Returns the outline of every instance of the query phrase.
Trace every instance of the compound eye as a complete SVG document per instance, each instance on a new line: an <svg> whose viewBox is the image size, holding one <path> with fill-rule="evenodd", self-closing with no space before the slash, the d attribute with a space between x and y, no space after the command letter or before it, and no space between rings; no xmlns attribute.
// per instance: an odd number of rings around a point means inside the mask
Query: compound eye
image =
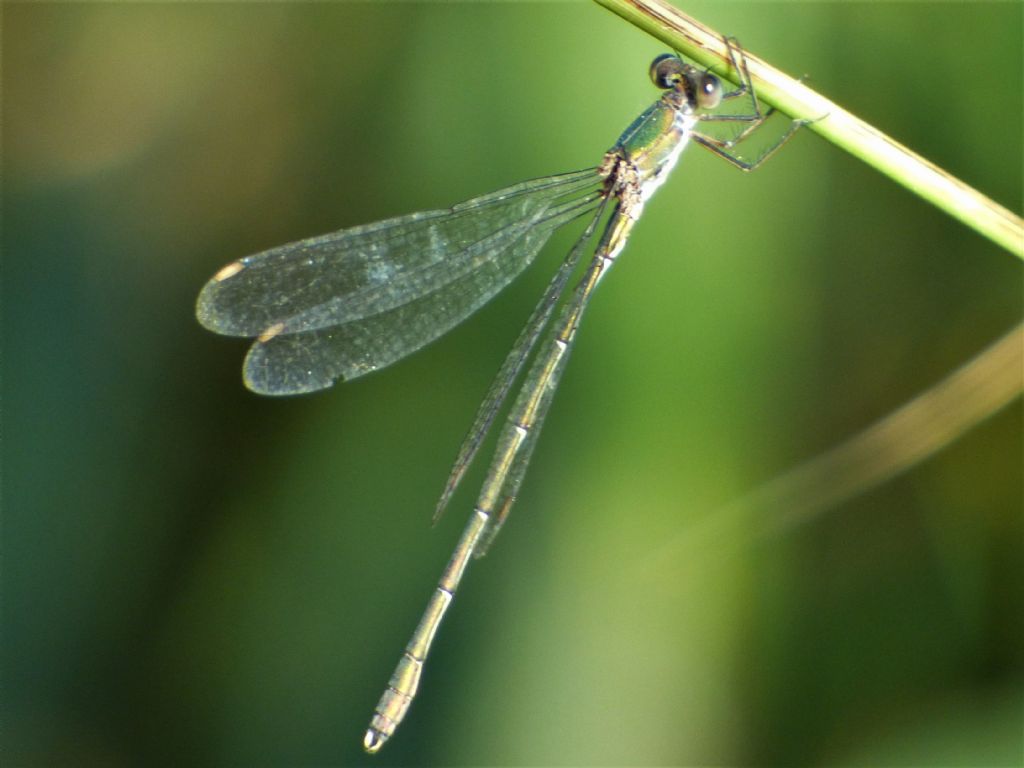
<svg viewBox="0 0 1024 768"><path fill-rule="evenodd" d="M673 88L683 78L684 64L676 55L666 53L659 56L653 60L649 72L652 82L659 88L667 90Z"/></svg>
<svg viewBox="0 0 1024 768"><path fill-rule="evenodd" d="M704 73L700 78L698 84L696 97L698 106L707 109L717 107L721 100L722 96L722 90L720 81L717 77L709 73Z"/></svg>

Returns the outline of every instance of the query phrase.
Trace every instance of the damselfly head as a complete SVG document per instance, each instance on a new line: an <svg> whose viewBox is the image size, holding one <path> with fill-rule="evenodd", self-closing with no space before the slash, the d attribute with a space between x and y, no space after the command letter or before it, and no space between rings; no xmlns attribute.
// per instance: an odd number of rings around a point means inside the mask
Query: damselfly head
<svg viewBox="0 0 1024 768"><path fill-rule="evenodd" d="M653 83L658 87L665 90L678 90L685 93L688 101L695 107L712 109L720 103L722 95L721 83L717 77L682 61L677 55L665 53L655 58L650 67L650 76Z"/></svg>
<svg viewBox="0 0 1024 768"><path fill-rule="evenodd" d="M666 53L660 55L653 60L650 66L649 74L652 81L658 88L666 90L674 88L683 79L685 71L690 67L674 54Z"/></svg>
<svg viewBox="0 0 1024 768"><path fill-rule="evenodd" d="M721 83L717 77L707 72L700 72L694 79L693 83L696 100L699 107L706 109L712 109L718 106L722 97L722 90Z"/></svg>

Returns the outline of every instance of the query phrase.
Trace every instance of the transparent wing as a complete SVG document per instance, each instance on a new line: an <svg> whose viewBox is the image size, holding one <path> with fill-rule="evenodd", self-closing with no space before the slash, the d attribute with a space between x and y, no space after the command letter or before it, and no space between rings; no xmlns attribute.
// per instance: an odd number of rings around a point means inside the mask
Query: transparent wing
<svg viewBox="0 0 1024 768"><path fill-rule="evenodd" d="M474 558L484 556L502 527L516 498L560 379L568 361L582 317L601 278L625 243L635 219L622 202L618 202L607 223L599 245L583 277L564 306L558 319L548 330L538 353L524 378L521 389L508 415L507 421L499 435L497 448L475 508L488 514L487 522L476 543Z"/></svg>
<svg viewBox="0 0 1024 768"><path fill-rule="evenodd" d="M275 248L228 265L204 287L197 304L197 317L204 326L225 335L258 336L245 361L245 382L252 390L267 394L292 394L325 388L339 378L352 378L393 363L446 332L492 297L529 264L554 230L594 207L601 198L601 178L595 168L521 183L443 210L408 215Z"/></svg>
<svg viewBox="0 0 1024 768"><path fill-rule="evenodd" d="M580 236L551 280L545 293L531 315L494 379L461 446L435 510L434 523L440 518L451 497L477 454L512 386L522 369L547 325L558 302L579 260L580 255L587 246L595 231L607 199L606 197L585 230Z"/></svg>
<svg viewBox="0 0 1024 768"><path fill-rule="evenodd" d="M197 317L206 328L227 335L256 337L277 323L285 323L284 332L295 332L347 322L404 303L405 297L425 293L444 271L460 272L487 256L505 238L514 237L533 222L545 218L553 206L595 186L599 179L593 169L522 183L445 209L411 214L284 245L234 262L207 283L197 301Z"/></svg>
<svg viewBox="0 0 1024 768"><path fill-rule="evenodd" d="M504 523L521 485L560 380L574 345L576 330L596 284L592 274L602 268L599 255L591 265L586 275L563 308L560 318L551 329L525 378L520 392L499 437L496 457L503 458L492 463L477 507L488 506L493 512L474 552L476 559L485 556Z"/></svg>

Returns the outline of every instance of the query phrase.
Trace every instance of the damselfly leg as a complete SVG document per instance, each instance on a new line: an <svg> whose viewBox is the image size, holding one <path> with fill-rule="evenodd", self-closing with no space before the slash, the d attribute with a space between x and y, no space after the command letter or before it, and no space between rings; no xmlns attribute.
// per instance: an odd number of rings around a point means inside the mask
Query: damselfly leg
<svg viewBox="0 0 1024 768"><path fill-rule="evenodd" d="M757 156L751 161L745 160L731 151L760 128L776 111L773 106L763 112L748 70L745 56L736 39L728 36L725 41L732 67L739 81L739 87L722 95L723 103L748 95L751 103L751 112L744 114L702 114L698 116L701 123L747 123L738 133L726 139L718 138L695 128L692 134L694 141L743 171L753 171L786 143L802 127L809 122L805 120L793 120L782 135L766 147L762 148Z"/></svg>

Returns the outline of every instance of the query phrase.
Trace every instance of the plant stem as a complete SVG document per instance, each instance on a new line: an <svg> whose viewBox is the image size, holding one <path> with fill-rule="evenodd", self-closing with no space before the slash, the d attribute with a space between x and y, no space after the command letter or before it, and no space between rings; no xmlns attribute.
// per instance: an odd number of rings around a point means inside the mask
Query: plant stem
<svg viewBox="0 0 1024 768"><path fill-rule="evenodd" d="M862 160L1018 257L1024 260L1024 219L998 204L840 107L812 89L744 50L744 54L750 77L759 99L797 120L805 120L813 131ZM603 6L719 75L735 82L739 76L732 69L724 38L662 0L594 0Z"/></svg>
<svg viewBox="0 0 1024 768"><path fill-rule="evenodd" d="M705 516L661 544L643 565L656 571L664 562L685 562L695 553L713 551L721 555L722 544L739 542L752 535L776 533L806 521L876 487L941 451L980 423L1014 402L1021 394L1024 357L1024 324L1017 325L950 375L867 428L833 448L776 477L733 502Z"/></svg>

